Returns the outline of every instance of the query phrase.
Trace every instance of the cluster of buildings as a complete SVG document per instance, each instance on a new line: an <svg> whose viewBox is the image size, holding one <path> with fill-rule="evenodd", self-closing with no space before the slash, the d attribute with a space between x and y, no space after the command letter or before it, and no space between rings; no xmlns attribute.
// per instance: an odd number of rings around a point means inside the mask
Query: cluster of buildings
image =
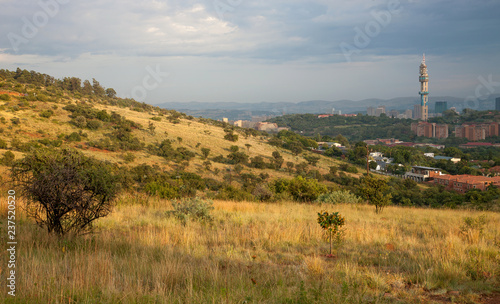
<svg viewBox="0 0 500 304"><path fill-rule="evenodd" d="M419 182L429 181L443 186L449 190L453 190L464 193L465 192L472 189L478 189L482 191L486 190L491 185L500 187L500 176L489 177L487 176L459 175L451 175L443 174L439 168L435 168L419 166L414 166L411 171L406 173L404 177L412 179Z"/></svg>
<svg viewBox="0 0 500 304"><path fill-rule="evenodd" d="M386 106L382 105L383 106L379 106L376 108L372 107L368 107L367 110L367 115L370 116L374 116L378 117L382 114L386 114L387 116L396 118L405 119L407 118L410 119L414 118L413 114L414 112L413 111L409 109L402 113L400 111L396 110L390 110L388 113L386 110Z"/></svg>
<svg viewBox="0 0 500 304"><path fill-rule="evenodd" d="M385 114L390 117L398 118L403 119L407 119L422 120L422 105L418 104L414 106L413 110L407 108L404 112L402 111L394 110L386 111L386 106L383 105L376 108L374 107L367 107L367 116L375 116L379 117L381 114ZM447 101L436 101L435 104L435 108L434 113L428 113L428 118L441 117L444 111L448 110ZM456 110L453 107L449 110Z"/></svg>
<svg viewBox="0 0 500 304"><path fill-rule="evenodd" d="M499 131L500 123L496 122L491 123L477 124L464 124L455 127L455 136L459 138L466 138L470 141L476 141L483 140L487 137L495 136L499 136Z"/></svg>
<svg viewBox="0 0 500 304"><path fill-rule="evenodd" d="M356 114L321 114L317 116L319 117L317 118L325 118L333 116L351 117L354 117L358 115ZM339 111L340 113L340 110Z"/></svg>
<svg viewBox="0 0 500 304"><path fill-rule="evenodd" d="M366 140L362 141L364 142L368 145L383 145L391 147L396 146L418 147L430 147L438 149L444 149L445 145L434 144L428 143L418 143L404 142L397 139L392 138L390 139L386 139Z"/></svg>
<svg viewBox="0 0 500 304"><path fill-rule="evenodd" d="M251 128L255 129L259 131L264 131L270 133L276 133L282 130L287 130L290 128L282 127L278 127L277 123L264 122L261 120L266 120L270 118L265 116L261 117L257 116L252 118L252 121L244 120L229 121L227 118L223 118L222 121L238 127L247 128Z"/></svg>
<svg viewBox="0 0 500 304"><path fill-rule="evenodd" d="M423 136L425 137L442 139L448 138L449 134L448 133L448 125L444 124L440 124L425 122L419 122L417 123L413 123L411 124L411 128L412 132L418 136Z"/></svg>
<svg viewBox="0 0 500 304"><path fill-rule="evenodd" d="M491 123L483 123L479 124L475 123L466 123L455 127L455 137L460 138L467 138L470 142L484 140L488 137L496 136L500 135L500 122L493 122ZM411 131L418 136L422 136L432 138L444 139L449 137L448 125L425 122L420 122L416 123L411 123ZM474 146L469 144L468 148Z"/></svg>

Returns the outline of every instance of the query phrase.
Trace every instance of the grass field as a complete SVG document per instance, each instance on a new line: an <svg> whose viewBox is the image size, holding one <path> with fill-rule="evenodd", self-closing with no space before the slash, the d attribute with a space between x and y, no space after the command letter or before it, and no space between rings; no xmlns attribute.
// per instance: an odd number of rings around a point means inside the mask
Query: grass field
<svg viewBox="0 0 500 304"><path fill-rule="evenodd" d="M213 223L189 222L184 227L177 219L167 216L166 211L172 209L169 201L134 195L122 195L111 215L98 221L96 234L75 238L56 239L22 216L22 209L18 205L17 232L17 297L6 296L6 284L2 284L0 302L5 303L447 303L496 303L500 286L500 213L389 207L377 215L371 205L323 205L288 203L274 204L218 201L214 202ZM345 241L331 258L327 256L329 246L316 220L318 211L324 210L340 212L346 219ZM5 190L0 207L3 228L7 212ZM482 225L480 221L467 224L464 218L478 219L481 215L485 219ZM0 268L5 275L7 257L3 254ZM2 232L1 241L6 244L6 233Z"/></svg>

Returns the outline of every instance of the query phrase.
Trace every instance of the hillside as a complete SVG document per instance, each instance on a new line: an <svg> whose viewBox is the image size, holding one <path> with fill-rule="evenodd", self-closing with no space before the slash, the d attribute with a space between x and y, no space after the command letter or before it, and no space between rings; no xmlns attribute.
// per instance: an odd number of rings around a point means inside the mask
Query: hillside
<svg viewBox="0 0 500 304"><path fill-rule="evenodd" d="M154 168L155 172L170 175L170 186L177 187L179 172L194 173L202 178L219 181L221 187L229 186L242 187L250 194L260 181L271 181L280 178L293 178L300 169L302 173L327 174L330 166L338 166L339 160L320 156L316 163L305 164L308 157L314 157L312 153L305 151L294 156L290 150L268 144L269 135L248 129L236 128L214 120L196 118L171 110L162 109L128 99L123 99L102 92L111 91L103 88L96 80L86 95L85 87L66 85L73 82L80 83L80 79L68 78L56 80L47 75L19 70L15 72L0 72L0 88L9 94L0 94L0 157L9 151L18 159L31 150L45 147L74 148L100 160L107 161L130 170L146 165ZM279 168L273 166L273 152L282 158ZM224 138L228 134L238 135L235 142ZM206 158L203 154L204 150L209 152Z"/></svg>

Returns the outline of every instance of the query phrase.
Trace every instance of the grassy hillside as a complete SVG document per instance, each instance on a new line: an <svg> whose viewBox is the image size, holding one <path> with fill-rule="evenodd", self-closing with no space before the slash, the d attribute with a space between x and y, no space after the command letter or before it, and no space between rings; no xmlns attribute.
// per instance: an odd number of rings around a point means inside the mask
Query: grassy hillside
<svg viewBox="0 0 500 304"><path fill-rule="evenodd" d="M114 97L83 95L77 92L29 84L23 84L16 80L11 79L0 82L0 86L7 92L21 91L28 96L18 96L10 95L0 102L0 139L5 143L0 151L0 156L8 150L13 151L17 160L31 149L45 146L70 147L78 149L95 158L112 162L129 167L136 166L140 164L157 165L161 170L174 171L178 170L196 173L206 177L222 180L223 176L234 165L215 162L211 163L211 170L206 170L201 148L210 148L209 160L218 155L228 156L231 146L238 146L240 151L248 155L249 159L261 155L265 161L271 160L273 151L278 151L284 159L283 170L257 169L245 166L242 172L255 174L266 173L272 178L291 176L285 168L286 162L300 163L305 161L303 157L312 154L307 152L300 156L292 155L289 151L269 145L267 135L256 132L245 134L246 130L237 128L234 132L240 136L235 143L224 139L225 131L229 125L209 120L197 119L184 114ZM109 138L109 134L118 127L117 123L87 118L87 125L90 120L99 123L97 128L77 126L71 112L67 110L69 104L93 112L104 111L109 115L115 113L137 125L130 132L143 146L139 149L107 149L93 143ZM192 152L195 156L187 162L157 156L148 149L148 145L156 145L165 140L169 140L174 150L179 148ZM331 158L322 157L317 165L308 167L323 174L327 173L330 166L338 163ZM78 142L67 138L73 133L79 133L81 138ZM128 154L128 160L123 159Z"/></svg>
<svg viewBox="0 0 500 304"><path fill-rule="evenodd" d="M290 202L279 204L215 201L212 222L183 222L168 216L169 202L144 196L122 196L112 214L98 222L99 229L97 234L79 238L54 238L24 218L18 222L18 269L18 294L15 299L5 296L5 285L0 296L2 303L449 303L497 303L499 296L500 259L499 250L500 217L498 213L388 207L381 216L374 213L372 207L365 205L315 205ZM323 209L339 211L346 219L345 240L333 257L328 257L328 243L316 221L317 213ZM480 226L467 225L467 217L475 220L481 217L485 220ZM2 219L6 214L6 203L2 197L1 210ZM7 265L3 255L1 266Z"/></svg>

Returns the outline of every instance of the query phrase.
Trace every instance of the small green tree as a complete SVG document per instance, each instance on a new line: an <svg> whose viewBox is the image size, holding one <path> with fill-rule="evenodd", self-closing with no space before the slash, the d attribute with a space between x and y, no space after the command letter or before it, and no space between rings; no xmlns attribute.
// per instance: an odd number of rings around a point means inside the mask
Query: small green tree
<svg viewBox="0 0 500 304"><path fill-rule="evenodd" d="M335 238L337 244L340 244L342 240L342 232L341 228L345 225L345 220L338 212L334 212L330 214L326 211L318 212L318 217L317 221L323 230L327 233L329 237L330 249L330 256L332 255L332 251L333 239Z"/></svg>
<svg viewBox="0 0 500 304"><path fill-rule="evenodd" d="M155 135L155 131L156 127L152 122L149 122L148 129L152 135Z"/></svg>
<svg viewBox="0 0 500 304"><path fill-rule="evenodd" d="M201 148L202 156L203 154L203 159L207 159L207 158L209 155L211 150L208 148Z"/></svg>
<svg viewBox="0 0 500 304"><path fill-rule="evenodd" d="M385 180L377 179L371 176L365 177L361 186L358 190L360 196L366 200L368 200L369 204L375 205L376 209L376 213L382 212L383 208L387 206L391 203L392 195L385 193L390 189Z"/></svg>
<svg viewBox="0 0 500 304"><path fill-rule="evenodd" d="M284 160L284 159L278 151L273 151L272 156L273 157L272 162L274 166L277 170L281 168L283 164Z"/></svg>
<svg viewBox="0 0 500 304"><path fill-rule="evenodd" d="M238 135L233 133L232 129L231 131L226 131L226 136L225 134L224 139L229 140L227 141L237 142L238 140Z"/></svg>

